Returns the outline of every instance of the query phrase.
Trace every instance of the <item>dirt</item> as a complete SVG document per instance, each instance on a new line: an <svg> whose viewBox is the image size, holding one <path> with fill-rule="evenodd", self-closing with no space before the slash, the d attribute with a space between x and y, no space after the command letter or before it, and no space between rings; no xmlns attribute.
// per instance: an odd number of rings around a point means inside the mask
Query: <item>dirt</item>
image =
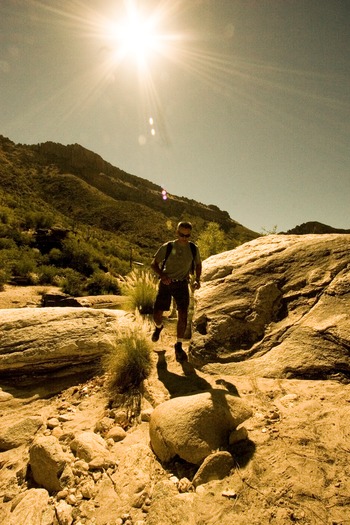
<svg viewBox="0 0 350 525"><path fill-rule="evenodd" d="M212 481L196 489L200 501L189 523L199 525L242 525L287 524L296 523L302 525L350 525L350 386L336 381L321 381L274 379L253 376L237 377L214 374L209 376L194 369L190 363L182 366L175 361L173 351L175 320L168 320L159 342L154 345L154 367L146 386L146 398L154 405L172 397L196 392L219 384L237 393L253 410L254 415L245 424L249 439L236 445L234 455L236 466L228 477L220 481ZM49 414L58 403L76 404L76 392L73 387L46 400L43 395L38 399L35 395L35 388L24 390L18 385L11 392L14 396L11 402L2 403L7 416L12 415L14 422L29 412L46 410ZM100 377L79 385L80 392L86 389L86 397L79 407L79 421L89 421L94 414L102 414L109 400ZM26 288L13 290L6 287L5 292L0 292L0 308L34 306L40 296L37 289ZM149 442L147 428L144 423L137 428L133 428L124 442L124 450L134 442ZM192 469L180 464L171 472L167 471L167 478L173 474L181 477L181 467L187 475ZM159 506L158 524L170 522L162 514ZM153 523L151 515L145 517L145 523ZM183 523L175 517L173 523ZM167 512L165 504L163 512Z"/></svg>
<svg viewBox="0 0 350 525"><path fill-rule="evenodd" d="M36 307L40 306L43 294L48 292L53 293L57 292L60 288L51 286L21 286L5 285L4 288L0 293L0 309L32 307Z"/></svg>

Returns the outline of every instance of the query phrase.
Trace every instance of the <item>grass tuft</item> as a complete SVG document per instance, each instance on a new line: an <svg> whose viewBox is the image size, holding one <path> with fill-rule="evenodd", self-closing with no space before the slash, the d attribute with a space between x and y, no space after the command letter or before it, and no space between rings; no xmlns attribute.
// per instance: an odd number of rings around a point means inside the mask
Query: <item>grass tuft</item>
<svg viewBox="0 0 350 525"><path fill-rule="evenodd" d="M149 314L153 312L153 307L158 287L158 279L150 272L144 269L134 269L127 276L118 278L118 283L122 294L128 298L127 306L133 311L137 311L142 314Z"/></svg>
<svg viewBox="0 0 350 525"><path fill-rule="evenodd" d="M151 371L152 365L151 352L152 354L151 344L149 340L148 326L140 319L135 322L134 326L130 328L118 338L112 350L105 358L102 364L109 377L109 390L117 394L132 393L136 391L140 391L143 381L148 378Z"/></svg>

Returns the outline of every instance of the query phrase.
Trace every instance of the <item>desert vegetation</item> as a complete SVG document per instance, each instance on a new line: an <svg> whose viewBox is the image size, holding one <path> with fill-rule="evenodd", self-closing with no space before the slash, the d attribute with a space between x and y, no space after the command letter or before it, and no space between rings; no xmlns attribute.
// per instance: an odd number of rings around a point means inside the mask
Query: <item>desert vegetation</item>
<svg viewBox="0 0 350 525"><path fill-rule="evenodd" d="M152 256L159 245L173 238L176 225L179 220L190 220L194 225L194 241L199 243L205 257L233 247L258 236L231 219L227 213L212 205L204 205L193 200L169 195L166 201L161 200L161 189L154 184L112 166L95 154L77 145L70 146L48 143L32 146L17 145L0 135L0 287L9 282L25 285L54 285L71 295L96 295L109 293L120 294L120 284L125 287L135 279L134 269L144 268L146 273L138 275L138 283L144 278L142 288L149 293L154 283L147 273ZM138 285L133 293L136 307L140 308ZM124 278L131 272L130 276L122 284L119 277Z"/></svg>

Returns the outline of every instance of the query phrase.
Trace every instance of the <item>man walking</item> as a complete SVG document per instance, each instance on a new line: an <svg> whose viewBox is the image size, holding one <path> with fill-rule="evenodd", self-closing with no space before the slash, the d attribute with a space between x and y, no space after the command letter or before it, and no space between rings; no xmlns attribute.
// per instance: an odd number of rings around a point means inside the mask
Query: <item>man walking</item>
<svg viewBox="0 0 350 525"><path fill-rule="evenodd" d="M189 301L189 288L188 284L191 271L195 274L195 287L197 290L200 286L200 279L202 267L200 255L198 247L190 241L192 226L191 222L180 222L177 226L177 239L168 243L163 244L156 253L152 262L151 267L160 278L158 291L154 306L154 311L153 316L155 324L155 329L152 336L152 342L158 341L161 332L163 328L162 320L164 311L169 311L172 297L174 298L178 312L177 331L177 341L175 345L175 355L178 362L187 361L187 356L182 346L187 324Z"/></svg>

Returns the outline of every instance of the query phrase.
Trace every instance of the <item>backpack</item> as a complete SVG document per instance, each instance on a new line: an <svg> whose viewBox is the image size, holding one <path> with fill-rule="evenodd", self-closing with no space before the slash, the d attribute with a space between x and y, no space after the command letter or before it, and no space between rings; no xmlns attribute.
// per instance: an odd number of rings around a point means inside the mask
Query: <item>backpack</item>
<svg viewBox="0 0 350 525"><path fill-rule="evenodd" d="M166 248L166 253L161 266L161 271L164 271L165 265L168 258L172 250L173 246L173 241L169 241ZM190 249L191 247L192 257L192 263L190 273L193 274L194 272L195 261L196 255L196 246L193 242L189 241Z"/></svg>

